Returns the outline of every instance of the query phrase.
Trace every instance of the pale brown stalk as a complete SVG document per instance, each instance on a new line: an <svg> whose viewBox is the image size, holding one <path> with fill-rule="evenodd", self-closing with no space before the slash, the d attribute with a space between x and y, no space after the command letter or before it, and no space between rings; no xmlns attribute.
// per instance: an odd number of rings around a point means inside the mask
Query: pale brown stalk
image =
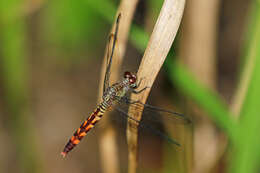
<svg viewBox="0 0 260 173"><path fill-rule="evenodd" d="M119 25L119 29L116 46L111 71L110 84L118 80L119 76L118 76L123 59L125 52L127 41L129 31L131 23L136 7L138 0L122 0L118 9L117 14L121 13L121 19ZM119 163L118 154L115 136L116 134L114 129L109 122L107 116L104 116L103 120L105 128L100 137L100 145L101 160L103 172L110 173L119 173ZM105 52L100 79L99 92L98 102L100 102L102 96L103 90L103 85L106 66L107 56L107 49ZM114 33L115 23L111 29L111 33Z"/></svg>
<svg viewBox="0 0 260 173"><path fill-rule="evenodd" d="M142 60L137 74L138 78L142 80L140 87L141 89L148 86L152 87L154 81L168 53L173 42L179 27L181 20L185 4L185 0L165 0L159 16L156 23L146 49ZM138 131L135 123L129 120L127 128L127 138L129 155L128 166L128 173L135 173L137 166L137 143ZM138 100L145 103L148 96L151 88L149 88L137 95L132 95L131 100ZM136 120L140 120L142 113L139 111L135 111L133 107L130 107L129 110L130 115L133 116Z"/></svg>
<svg viewBox="0 0 260 173"><path fill-rule="evenodd" d="M187 7L185 12L183 30L181 38L180 55L181 60L193 73L195 77L209 88L215 90L216 86L216 48L218 8L219 0L213 0L209 1L205 0L198 0L194 1L187 1ZM197 115L198 121L194 129L194 167L193 172L198 173L205 173L209 171L215 163L216 159L224 141L225 146L226 141L222 139L222 135L218 134L217 130L204 113L195 106L192 102L188 100L188 108L193 114Z"/></svg>

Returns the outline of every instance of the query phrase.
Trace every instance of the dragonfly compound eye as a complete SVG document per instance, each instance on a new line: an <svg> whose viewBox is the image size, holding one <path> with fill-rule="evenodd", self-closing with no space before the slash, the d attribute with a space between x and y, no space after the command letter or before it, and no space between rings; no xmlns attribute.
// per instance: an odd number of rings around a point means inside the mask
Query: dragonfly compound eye
<svg viewBox="0 0 260 173"><path fill-rule="evenodd" d="M124 74L124 78L130 78L131 74L130 72L126 71Z"/></svg>
<svg viewBox="0 0 260 173"><path fill-rule="evenodd" d="M136 82L136 78L133 74L129 79L130 84L135 84Z"/></svg>

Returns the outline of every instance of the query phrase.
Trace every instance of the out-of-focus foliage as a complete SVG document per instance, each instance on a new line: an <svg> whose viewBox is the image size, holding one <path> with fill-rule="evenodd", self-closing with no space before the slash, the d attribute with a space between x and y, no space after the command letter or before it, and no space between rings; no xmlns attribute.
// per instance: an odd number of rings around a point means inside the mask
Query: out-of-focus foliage
<svg viewBox="0 0 260 173"><path fill-rule="evenodd" d="M178 87L181 90L200 105L222 129L231 137L231 139L235 140L237 125L231 117L232 117L227 107L216 94L211 91L203 86L203 85L198 83L187 70L177 62L173 63L169 61L167 63L167 68L169 72L170 76L172 80Z"/></svg>
<svg viewBox="0 0 260 173"><path fill-rule="evenodd" d="M195 101L208 113L218 126L222 128L232 139L232 152L230 153L232 162L230 172L236 173L241 172L253 173L259 171L260 151L260 141L257 137L260 130L260 125L259 127L260 120L258 107L260 94L260 69L260 29L260 15L259 11L260 5L256 0L253 7L251 24L248 29L250 31L247 35L249 40L246 45L247 58L245 62L253 61L253 71L252 76L247 76L250 78L250 82L246 98L244 102L238 125L232 118L227 108L227 107L223 105L219 98L215 96L200 84L198 84L176 61L173 65L170 61L167 66L172 80L179 88L181 90Z"/></svg>
<svg viewBox="0 0 260 173"><path fill-rule="evenodd" d="M15 158L19 163L21 173L22 172L29 172L27 173L39 172L38 156L36 151L34 138L31 129L30 116L28 104L28 73L27 71L28 67L26 45L26 23L24 18L22 15L22 2L13 0L9 1L0 1L0 25L1 29L0 36L1 53L0 66L1 70L0 74L2 79L4 92L3 97L6 102L4 111L6 114L5 125L9 127L8 129L13 140L14 146L13 150L17 153Z"/></svg>
<svg viewBox="0 0 260 173"><path fill-rule="evenodd" d="M84 0L80 0L76 3L71 0L60 1L61 0L50 1L45 11L45 27L47 27L47 33L44 33L48 36L47 39L57 43L56 45L60 45L67 49L72 50L78 51L80 49L84 48L90 51L94 48L99 44L101 40L106 40L106 35L102 34L105 28L109 29L106 20L102 20L98 14L89 4L91 2Z"/></svg>
<svg viewBox="0 0 260 173"><path fill-rule="evenodd" d="M248 76L250 80L249 86L247 92L246 98L242 108L240 121L239 122L239 127L237 136L237 142L234 146L233 153L234 151L234 156L232 162L231 172L238 173L246 172L251 173L259 171L260 153L260 141L257 137L260 130L260 126L259 125L260 121L259 110L258 111L260 92L260 82L259 78L260 74L260 21L260 5L259 1L254 1L253 6L251 20L251 24L249 27L250 34L248 45L246 45L248 49L246 57L246 63L253 63L252 75Z"/></svg>

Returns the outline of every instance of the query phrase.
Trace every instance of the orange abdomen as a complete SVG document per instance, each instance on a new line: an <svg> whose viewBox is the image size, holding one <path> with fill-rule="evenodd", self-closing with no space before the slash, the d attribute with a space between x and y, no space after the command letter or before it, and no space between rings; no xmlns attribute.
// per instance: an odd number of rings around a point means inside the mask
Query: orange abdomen
<svg viewBox="0 0 260 173"><path fill-rule="evenodd" d="M90 129L92 129L96 123L100 120L105 111L105 110L104 106L100 105L81 125L75 132L73 136L70 139L66 145L63 151L61 153L64 158L67 154L69 152L77 145Z"/></svg>

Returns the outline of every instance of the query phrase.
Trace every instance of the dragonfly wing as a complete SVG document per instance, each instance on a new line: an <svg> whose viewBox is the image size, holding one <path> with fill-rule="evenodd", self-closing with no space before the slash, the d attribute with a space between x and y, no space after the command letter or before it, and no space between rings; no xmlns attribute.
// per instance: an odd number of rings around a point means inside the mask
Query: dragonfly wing
<svg viewBox="0 0 260 173"><path fill-rule="evenodd" d="M192 122L189 117L185 115L171 110L163 109L162 108L147 104L142 103L139 101L135 101L128 99L130 98L124 97L121 104L124 107L129 107L130 105L132 106L134 111L143 111L143 116L141 117L150 121L158 121L158 119L163 118L170 122L177 124L191 124Z"/></svg>
<svg viewBox="0 0 260 173"><path fill-rule="evenodd" d="M141 129L145 129L152 133L161 137L170 143L175 145L180 146L180 144L175 140L170 137L158 129L156 126L158 126L159 122L158 120L156 123L152 123L152 124L143 120L139 121L129 115L125 109L120 106L119 106L115 108L119 113L118 115L124 119L133 121L133 122L138 124Z"/></svg>
<svg viewBox="0 0 260 173"><path fill-rule="evenodd" d="M103 87L103 94L109 86L109 84L111 69L112 59L114 54L115 46L116 44L118 31L120 18L121 16L121 14L119 14L116 21L116 25L115 32L114 34L110 34L108 43L107 52L107 63L105 75ZM110 52L110 46L111 40L112 38L112 42L111 55Z"/></svg>
<svg viewBox="0 0 260 173"><path fill-rule="evenodd" d="M106 70L104 79L103 88L103 95L104 93L109 86L110 72L112 60L110 62L109 58L110 60L110 49L111 39L113 36L113 34L110 34L108 40L107 51L107 55Z"/></svg>

